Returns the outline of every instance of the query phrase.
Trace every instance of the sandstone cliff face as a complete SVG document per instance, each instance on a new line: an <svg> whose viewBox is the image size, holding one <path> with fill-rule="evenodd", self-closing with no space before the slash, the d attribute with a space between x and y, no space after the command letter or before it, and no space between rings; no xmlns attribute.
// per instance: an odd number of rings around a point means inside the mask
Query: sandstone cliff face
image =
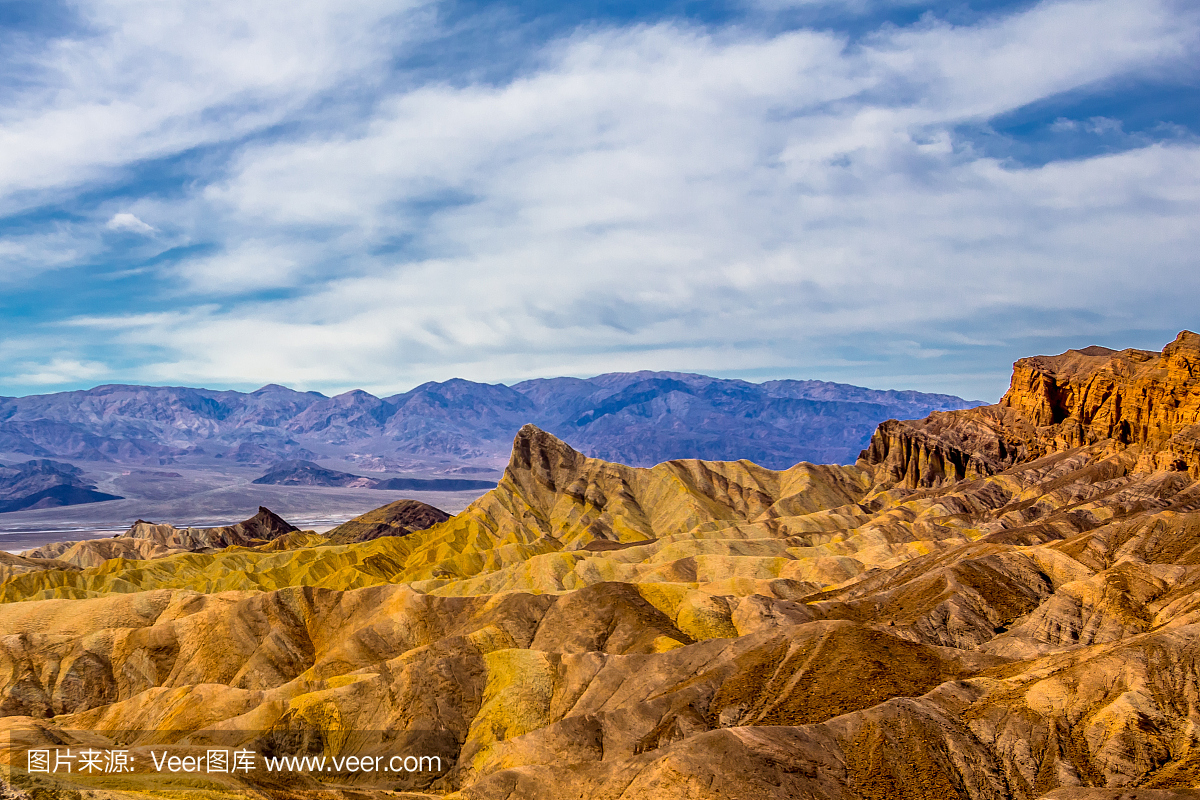
<svg viewBox="0 0 1200 800"><path fill-rule="evenodd" d="M1197 431L1190 428L1200 422L1200 335L1185 330L1160 353L1135 350L1109 351L1102 347L1068 352L1060 356L1026 358L1015 363L1011 388L1001 401L1039 429L1037 454L1059 451L1109 440L1120 446L1145 446L1149 451L1142 467L1190 470L1193 477L1200 475L1200 466L1194 447Z"/></svg>
<svg viewBox="0 0 1200 800"><path fill-rule="evenodd" d="M908 488L940 486L995 473L1028 459L1102 442L1114 449L1135 448L1140 457L1136 468L1142 471L1165 469L1190 472L1193 478L1200 476L1200 451L1197 447L1200 419L1200 335L1185 330L1160 353L1131 349L1118 352L1095 346L1058 355L1026 358L1016 361L1010 388L996 407L933 414L924 420L905 422L893 420L882 424L860 458L878 471L881 479Z"/></svg>
<svg viewBox="0 0 1200 800"><path fill-rule="evenodd" d="M521 430L501 484L462 513L428 529L348 544L300 541L76 567L18 558L0 584L0 727L21 743L70 742L142 730L134 748L204 727L244 732L246 745L319 734L328 747L355 731L423 732L448 769L354 791L360 796L501 800L620 798L624 800L828 799L1097 800L1192 797L1200 779L1200 481L1173 461L1192 442L1190 338L1154 357L1081 351L1020 368L1004 405L883 426L858 467L798 466L777 472L746 462L676 461L641 470L590 459L532 425ZM315 785L208 786L206 797L309 797ZM75 779L75 788L114 798L147 786ZM197 787L160 785L153 796L186 796ZM355 740L359 754L387 754L378 744Z"/></svg>
<svg viewBox="0 0 1200 800"><path fill-rule="evenodd" d="M872 469L878 484L890 483L912 489L946 486L962 480L972 480L999 472L1030 457L1031 428L1026 421L1002 407L989 407L972 411L936 413L922 420L912 421L890 420L880 425L859 461Z"/></svg>

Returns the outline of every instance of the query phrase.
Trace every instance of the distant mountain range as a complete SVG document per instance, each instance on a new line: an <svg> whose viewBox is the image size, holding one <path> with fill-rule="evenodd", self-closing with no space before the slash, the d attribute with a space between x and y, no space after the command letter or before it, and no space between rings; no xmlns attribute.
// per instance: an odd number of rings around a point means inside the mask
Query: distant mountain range
<svg viewBox="0 0 1200 800"><path fill-rule="evenodd" d="M531 380L511 386L455 380L427 383L401 394L382 398L357 390L332 397L270 385L249 393L186 388L107 385L83 391L0 399L0 452L36 457L141 464L229 461L267 465L286 459L351 461L370 471L392 471L411 464L503 464L515 433L526 423L534 423L587 454L632 465L647 465L682 457L722 460L746 459L777 469L803 460L826 463L852 463L880 421L920 418L933 411L980 406L955 396L904 391L882 391L819 381L770 381L758 384L678 372L609 373L591 379L561 378ZM465 473L479 467L457 467Z"/></svg>

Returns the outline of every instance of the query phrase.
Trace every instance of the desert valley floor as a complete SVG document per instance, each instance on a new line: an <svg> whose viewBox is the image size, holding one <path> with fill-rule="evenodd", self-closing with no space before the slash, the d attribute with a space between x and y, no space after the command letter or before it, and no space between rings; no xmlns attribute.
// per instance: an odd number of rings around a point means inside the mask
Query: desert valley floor
<svg viewBox="0 0 1200 800"><path fill-rule="evenodd" d="M218 526L245 517L259 505L265 505L298 525L322 531L374 507L402 498L415 498L455 514L483 494L483 489L444 491L381 490L347 487L255 485L251 482L266 471L262 466L202 468L180 465L157 467L124 467L117 465L89 466L88 476L100 490L122 497L112 501L17 511L0 515L0 550L17 552L64 539L82 539L113 535L125 531L133 521L139 518L181 526Z"/></svg>

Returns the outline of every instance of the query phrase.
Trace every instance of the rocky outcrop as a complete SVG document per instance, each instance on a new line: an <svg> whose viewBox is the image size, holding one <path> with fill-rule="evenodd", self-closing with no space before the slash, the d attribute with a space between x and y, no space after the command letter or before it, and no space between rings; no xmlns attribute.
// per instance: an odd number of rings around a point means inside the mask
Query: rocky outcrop
<svg viewBox="0 0 1200 800"><path fill-rule="evenodd" d="M910 488L928 488L990 475L1023 461L1086 446L1101 445L1116 450L1135 448L1138 469L1187 471L1200 478L1200 335L1185 330L1160 353L1131 349L1120 351L1094 346L1053 356L1028 357L1015 362L1010 388L997 406L934 414L922 420L904 422L892 420L881 425L860 457L863 465L877 470L879 482Z"/></svg>
<svg viewBox="0 0 1200 800"><path fill-rule="evenodd" d="M327 537L330 542L340 544L370 541L385 536L403 536L419 530L425 530L450 519L451 515L435 507L416 500L403 499L359 516L329 531Z"/></svg>
<svg viewBox="0 0 1200 800"><path fill-rule="evenodd" d="M111 559L145 560L161 558L178 553L210 552L232 546L253 547L262 545L299 530L265 507L260 507L256 515L235 525L210 528L181 528L138 520L124 533L110 539L89 540L48 544L20 554L27 559L54 559L79 567L96 567Z"/></svg>
<svg viewBox="0 0 1200 800"><path fill-rule="evenodd" d="M999 404L1016 412L1038 429L1036 454L1055 452L1106 441L1120 447L1141 446L1147 451L1141 467L1190 470L1193 477L1200 476L1200 460L1196 459L1195 443L1200 430L1193 427L1200 423L1200 335L1185 330L1159 353L1131 349L1118 352L1097 346L1052 357L1034 357L1016 361L1011 387Z"/></svg>
<svg viewBox="0 0 1200 800"><path fill-rule="evenodd" d="M909 489L939 487L994 474L1029 458L1028 425L1016 415L995 406L968 411L936 413L922 420L912 421L890 420L880 425L867 448L860 455L859 465L872 469L879 485L895 485Z"/></svg>

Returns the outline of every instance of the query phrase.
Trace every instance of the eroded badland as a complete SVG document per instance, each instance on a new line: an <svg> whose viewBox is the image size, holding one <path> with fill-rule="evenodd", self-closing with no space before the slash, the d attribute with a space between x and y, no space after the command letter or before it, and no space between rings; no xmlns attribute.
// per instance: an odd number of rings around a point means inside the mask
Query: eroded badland
<svg viewBox="0 0 1200 800"><path fill-rule="evenodd" d="M14 764L12 791L63 797L396 796L490 799L755 800L759 798L1200 798L1200 721L1200 336L1186 332L1160 352L1095 348L1018 361L1010 390L998 405L882 424L857 466L798 466L775 472L744 462L673 461L645 470L589 459L531 425L521 430L501 484L463 512L435 525L368 518L330 538L290 530L271 520L198 544L195 533L145 530L129 542L7 557L0 565L0 727L25 748L129 738L128 747L168 743L200 729L310 739L343 753L388 754L403 744L444 759L445 770L322 789L315 781L210 783L139 776L52 784ZM391 732L387 743L360 732Z"/></svg>

